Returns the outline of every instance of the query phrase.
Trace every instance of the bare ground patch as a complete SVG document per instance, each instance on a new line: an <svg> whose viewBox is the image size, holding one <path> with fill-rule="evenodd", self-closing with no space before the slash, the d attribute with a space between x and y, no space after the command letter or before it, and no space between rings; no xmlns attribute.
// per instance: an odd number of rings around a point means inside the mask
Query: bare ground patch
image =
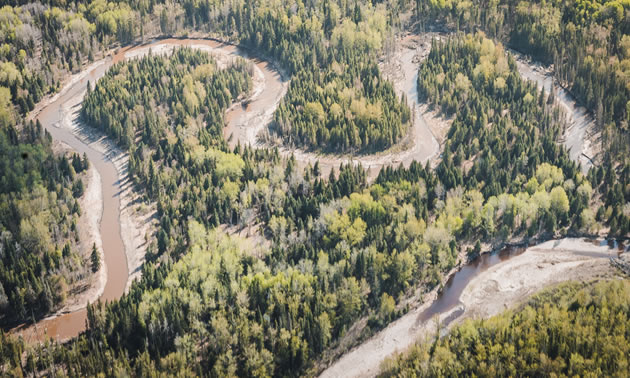
<svg viewBox="0 0 630 378"><path fill-rule="evenodd" d="M223 224L219 226L220 230L231 236L238 236L245 243L244 247L250 255L260 259L264 258L271 246L271 242L264 237L260 228L262 224L258 223L250 226L231 225Z"/></svg>

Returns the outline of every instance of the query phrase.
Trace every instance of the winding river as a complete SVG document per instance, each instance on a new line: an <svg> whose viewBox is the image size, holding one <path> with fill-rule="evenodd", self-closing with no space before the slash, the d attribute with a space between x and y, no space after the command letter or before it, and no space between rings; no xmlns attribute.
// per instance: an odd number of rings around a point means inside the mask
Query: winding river
<svg viewBox="0 0 630 378"><path fill-rule="evenodd" d="M226 113L227 125L223 134L233 147L237 143L263 147L256 136L271 120L275 110L288 89L288 79L267 62L250 56L247 51L230 44L208 39L160 39L146 44L126 47L92 64L79 74L75 74L58 94L38 105L39 112L36 117L56 141L63 143L81 154L85 153L92 165L100 173L103 201L103 210L100 221L100 230L107 280L99 300L108 301L118 298L124 293L129 278L128 255L135 253L125 248L121 234L130 230L121 230L120 216L121 210L120 194L124 185L128 185L126 173L113 163L122 156L122 152L114 147L103 148L99 143L104 136L94 136L94 130L84 133L78 129L77 112L89 82L93 87L96 81L102 77L113 64L124 60L143 56L151 52L156 54L167 53L179 46L185 46L206 51L221 57L242 57L254 62L254 91L246 106L233 106ZM374 155L352 156L331 156L280 147L283 156L295 155L300 165L313 164L318 160L324 175L341 164L363 164L374 178L382 166L403 164L408 165L414 158L424 161L436 155L439 149L420 112L416 112L415 129L411 132L412 147L397 151ZM11 331L31 341L40 341L47 337L64 340L77 336L85 327L88 311L82 310L52 316L29 326L19 326ZM408 87L404 85L401 91L407 92L410 98L415 99L415 85ZM405 72L408 80L415 72Z"/></svg>
<svg viewBox="0 0 630 378"><path fill-rule="evenodd" d="M593 160L597 152L598 146L593 145L597 143L595 138L591 135L595 132L595 120L586 108L578 104L574 97L565 89L557 85L551 72L539 63L533 62L523 54L513 50L507 50L514 56L516 60L518 70L522 77L528 80L535 82L537 86L548 94L554 91L557 103L566 114L567 122L568 126L564 133L563 140L563 144L568 151L571 159L581 164L582 171L585 175L593 165Z"/></svg>
<svg viewBox="0 0 630 378"><path fill-rule="evenodd" d="M71 77L68 84L56 95L42 104L37 118L56 141L63 143L81 154L85 153L91 164L100 174L103 200L103 210L100 220L100 230L107 280L100 301L109 301L119 298L124 292L128 282L129 272L127 255L134 251L126 251L121 234L130 230L121 230L120 219L121 208L120 193L127 180L123 172L119 172L114 162L122 153L116 148L103 149L99 142L102 137L86 136L76 128L77 106L85 95L88 83L92 85L114 64L123 60L145 55L152 51L157 54L167 52L178 46L188 46L226 57L241 57L248 58L247 52L232 45L205 39L162 39L143 45L123 48L116 53L92 64L84 71ZM231 121L227 129L238 141L247 138L249 130L244 126L257 121L258 127L262 127L265 123L264 116L271 117L278 103L286 91L287 81L266 62L252 58L256 77L259 85L246 109L240 106L231 107L227 118ZM48 337L64 340L74 337L84 330L87 318L87 311L83 309L74 312L53 316L28 327L22 326L15 328L12 333L21 334L27 341L41 341Z"/></svg>
<svg viewBox="0 0 630 378"><path fill-rule="evenodd" d="M121 234L127 231L121 229L120 217L121 209L120 193L127 180L124 172L117 169L114 160L120 158L121 152L114 148L104 150L95 146L101 138L86 137L76 129L76 111L86 92L88 82L93 85L116 62L145 55L152 51L156 53L167 53L177 46L186 46L207 51L222 57L245 57L254 63L254 91L246 106L232 106L226 114L227 126L223 133L232 146L237 143L261 146L256 136L272 119L273 113L288 89L288 79L266 62L250 56L246 51L232 45L205 39L164 39L137 46L127 47L91 65L84 71L74 76L58 95L44 103L37 117L54 139L67 145L81 154L86 153L93 167L100 173L103 199L103 209L100 222L100 232L103 243L107 280L100 301L110 301L120 297L125 291L129 277L128 256L135 251L126 250ZM412 50L403 52L402 77L395 83L399 93L406 93L414 108L414 124L409 143L406 148L371 156L325 156L299 150L280 148L284 156L294 154L301 165L319 161L324 173L342 163L363 164L373 177L382 166L390 165L407 164L414 160L426 161L439 153L439 146L418 108L415 80L417 69L410 70L415 54ZM413 317L412 326L418 322L425 322L436 315L452 312L458 306L461 294L473 279L489 269L511 258L522 254L523 249L512 249L495 255L485 255L464 267L448 281L442 294L432 305ZM61 340L72 338L84 330L88 312L84 309L46 319L26 328L13 330L34 342L49 337ZM326 372L330 373L345 365L341 360ZM403 327L403 331L408 334L414 333Z"/></svg>

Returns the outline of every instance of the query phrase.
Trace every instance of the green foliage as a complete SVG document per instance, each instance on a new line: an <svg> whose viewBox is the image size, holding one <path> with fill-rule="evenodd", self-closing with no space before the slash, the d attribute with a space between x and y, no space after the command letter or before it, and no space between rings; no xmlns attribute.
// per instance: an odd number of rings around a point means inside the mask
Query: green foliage
<svg viewBox="0 0 630 378"><path fill-rule="evenodd" d="M432 344L423 343L412 347L409 351L385 362L382 366L381 376L512 376L522 374L532 376L581 376L588 375L617 376L628 370L629 337L630 317L628 311L630 304L630 284L626 281L610 281L588 286L577 284L565 284L536 295L525 308L515 312L509 311L487 320L469 320L453 329L448 335Z"/></svg>
<svg viewBox="0 0 630 378"><path fill-rule="evenodd" d="M349 64L341 64L334 62L331 67L323 68L324 74L299 70L292 80L286 99L280 106L276 113L274 131L281 135L285 142L291 142L312 148L333 151L381 150L391 146L403 137L408 130L410 115L410 109L398 99L390 83L383 81L375 63L366 63L362 69L358 70ZM359 89L355 88L357 82L363 83Z"/></svg>
<svg viewBox="0 0 630 378"><path fill-rule="evenodd" d="M519 190L526 177L531 177L538 166L537 179L545 188L560 184L565 176L575 181L580 181L577 168L569 159L564 149L555 143L564 128L563 117L558 108L546 104L544 93L539 93L535 87L521 79L512 58L506 55L502 47L480 35L452 38L444 43L434 43L427 60L421 65L418 80L419 96L449 115L456 114L449 132L442 161L436 172L447 189L462 184L471 189L479 189L486 197ZM497 85L497 81L506 82L505 86ZM468 169L464 170L466 163L470 164Z"/></svg>
<svg viewBox="0 0 630 378"><path fill-rule="evenodd" d="M502 40L513 48L530 55L537 60L554 65L554 79L574 96L580 104L585 106L596 119L597 130L601 132L601 139L604 148L601 154L602 168L606 172L612 170L614 176L619 176L619 182L628 182L627 170L630 141L629 117L630 85L630 6L627 1L590 0L566 2L552 1L543 2L531 1L521 1L516 4L508 1L484 2L467 0L440 4L423 1L417 2L416 14L430 17L431 22L438 18L444 18L461 29L470 31L482 28L489 36ZM603 198L617 197L615 202L606 201L611 210L605 220L609 225L616 225L611 235L626 235L630 232L627 212L623 210L630 198L626 185L621 191L622 196L610 193L614 186L591 179ZM462 12L459 6L464 3L472 3L471 7Z"/></svg>
<svg viewBox="0 0 630 378"><path fill-rule="evenodd" d="M10 101L11 97L9 89L5 87L0 87L0 128L4 129L7 128L14 123L13 112Z"/></svg>
<svg viewBox="0 0 630 378"><path fill-rule="evenodd" d="M76 223L80 210L73 188L83 184L78 174L85 169L80 163L76 170L66 156L54 156L50 144L50 136L42 130L41 125L31 123L25 125L19 135L12 124L0 129L0 252L0 311L0 324L10 324L47 314L62 305L70 285L78 281L85 270L80 257L75 250L78 239ZM75 154L71 161L81 160Z"/></svg>
<svg viewBox="0 0 630 378"><path fill-rule="evenodd" d="M95 244L94 244L90 255L91 270L95 273L100 269L101 265L100 256Z"/></svg>
<svg viewBox="0 0 630 378"><path fill-rule="evenodd" d="M181 48L167 59L160 56L147 56L127 64L118 64L111 68L84 100L81 115L88 124L100 127L111 136L125 149L138 145L137 151L141 151L144 145L155 145L166 136L178 136L180 141L192 146L197 145L202 123L214 126L202 131L220 134L222 129L223 112L234 100L238 95L249 90L252 86L248 65L242 61L238 61L225 70L216 70L216 63L205 53L189 49ZM239 168L238 162L233 168L224 155L207 152L201 157L193 151L195 160L213 160L227 172ZM140 140L134 140L137 133L142 136Z"/></svg>
<svg viewBox="0 0 630 378"><path fill-rule="evenodd" d="M100 47L97 41L93 39L94 25L85 19L84 15L71 10L45 6L38 2L14 7L8 5L0 8L0 86L10 89L10 96L0 90L0 102L9 100L21 115L33 109L35 104L47 93L57 90L59 80L69 72L76 72L84 62L85 58L92 56ZM4 103L0 103L0 125L7 116Z"/></svg>
<svg viewBox="0 0 630 378"><path fill-rule="evenodd" d="M419 96L455 118L437 171L413 162L409 168L385 168L374 185L367 185L363 168L344 166L323 180L317 166L299 167L294 158L282 159L278 151L237 146L230 151L222 136L223 112L235 99L251 90L250 68L241 60L223 70L206 54L182 48L169 57L153 56L115 65L85 98L82 115L89 125L102 128L130 153L129 170L137 189L157 204L159 222L156 240L150 240L142 278L120 300L88 307L88 331L70 343L28 353L22 367L18 344L1 354L15 361L1 366L19 372L49 371L51 353L60 375L286 376L303 374L325 349L337 342L359 318L368 318L371 331L384 326L402 312L397 300L420 285L428 289L440 283L440 273L454 267L463 242L479 253L482 241L499 243L511 237L597 228L600 219L615 223L614 234L627 229L629 212L618 204L628 200L628 164L592 170L587 181L556 142L564 126L561 114L532 86L520 80L514 62L498 44L480 36L463 36L434 46L419 75ZM411 113L378 71L377 57L397 19L398 4L373 5L362 2L210 2L76 2L74 12L51 7L31 24L42 28L44 62L71 70L113 38L127 42L158 24L162 33L180 33L188 27L229 37L267 57L293 76L287 95L275 114L274 131L287 143L331 151L364 151L388 148L405 134ZM54 90L54 75L31 75L19 59L33 60L37 47L26 48L24 57L13 43L22 12L37 13L33 6L13 8L2 18L0 54L6 74L0 77L21 113L39 84ZM564 31L554 2L539 5L536 13L519 4L519 20L534 17L549 23L535 26L537 37L527 41L550 50L553 44L539 36L558 38ZM19 224L18 238L31 247L50 244L45 227L50 221L34 218ZM480 10L469 1L432 2L432 8L453 10L461 24L479 21ZM246 241L225 235L218 227L258 233L263 242L253 246ZM483 22L502 32L502 11L492 2ZM457 365L442 348L431 368L446 370ZM594 191L609 193L597 218L590 207ZM68 202L81 193L81 185L66 178L53 182L64 182ZM7 167L7 187L22 187L33 177L16 179ZM0 122L11 122L15 115L8 103L0 105ZM59 163L61 169L83 167L79 158ZM68 243L56 256L73 256ZM0 307L9 308L8 302L0 289ZM435 357L428 350L422 351L425 360ZM8 128L8 141L16 134Z"/></svg>
<svg viewBox="0 0 630 378"><path fill-rule="evenodd" d="M300 145L311 149L338 152L383 150L398 142L408 131L411 109L395 95L392 84L383 79L376 62L376 54L382 45L389 27L386 8L381 4L377 6L357 4L354 11L346 4L326 1L323 5L323 16L317 7L310 6L302 7L289 18L277 8L263 6L253 16L250 3L234 7L223 21L225 25L236 25L242 43L252 46L276 59L293 75L288 92L276 113L273 131L286 143ZM325 32L320 32L323 23Z"/></svg>

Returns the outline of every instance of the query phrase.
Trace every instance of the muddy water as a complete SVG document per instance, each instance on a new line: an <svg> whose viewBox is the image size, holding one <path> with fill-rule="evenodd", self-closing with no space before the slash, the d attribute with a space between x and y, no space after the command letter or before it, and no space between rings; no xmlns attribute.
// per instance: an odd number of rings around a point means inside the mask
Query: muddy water
<svg viewBox="0 0 630 378"><path fill-rule="evenodd" d="M234 59L239 58L247 59L255 65L253 72L254 85L253 92L245 105L237 104L228 109L225 116L226 126L223 132L225 139L230 141L230 146L234 147L238 143L244 145L261 146L257 141L257 135L271 118L280 100L285 95L288 80L284 78L269 62L260 59L249 51L233 45L212 40L198 39L178 39L168 38L146 45L124 49L114 57L114 63L129 58L146 55L150 49L154 52L172 51L173 47L185 46Z"/></svg>
<svg viewBox="0 0 630 378"><path fill-rule="evenodd" d="M436 334L437 319L442 334L448 331L452 325L464 319L477 318L488 318L520 303L536 292L551 285L570 280L590 280L592 276L602 278L601 274L609 268L608 258L616 256L617 251L598 241L596 246L573 237L556 240L551 240L525 249L516 247L507 248L496 254L485 254L462 267L460 271L453 274L436 299L414 308L362 343L344 354L325 369L319 377L368 377L377 375L382 361L387 357L404 350L418 341L430 342ZM593 268L593 276L588 273ZM435 298L432 291L430 297Z"/></svg>
<svg viewBox="0 0 630 378"><path fill-rule="evenodd" d="M100 228L107 271L107 282L101 300L106 301L115 299L123 295L128 275L127 261L122 240L119 220L121 180L111 160L117 153L111 150L104 154L90 146L90 142L77 138L71 129L62 127L73 110L67 104L84 96L88 81L92 83L103 75L112 64L127 58L145 55L152 49L156 51L166 51L175 46L187 46L213 52L248 58L248 53L233 46L213 41L197 39L167 39L140 46L124 48L114 56L103 60L100 65L93 65L83 78L71 82L54 101L43 108L38 118L55 140L65 143L80 153L86 153L91 163L100 173L103 193L103 211ZM256 145L255 136L269 118L286 89L286 81L264 61L254 60L263 81L261 92L255 95L247 106L234 106L226 115L228 126L223 134L228 138L232 136L231 144L242 143ZM495 264L521 253L520 249L509 249L498 254L484 256L465 266L447 282L441 296L422 316L428 318L452 308L458 304L461 292L471 279ZM63 340L77 335L85 328L86 310L82 310L43 321L22 333L28 339L47 336ZM364 161L367 167L399 163L407 158L417 159L420 152L431 154L437 143L430 133L424 138L417 138L430 145L419 144L409 154L402 154L402 160L389 157ZM417 103L416 78L417 70L409 75L414 79L405 81L411 86L403 89L413 103ZM319 160L309 154L304 161ZM330 165L335 166L340 161L333 161ZM301 153L295 152L299 159ZM412 57L405 55L404 60ZM426 126L420 128L428 131Z"/></svg>
<svg viewBox="0 0 630 378"><path fill-rule="evenodd" d="M100 229L107 272L107 280L103 293L99 299L103 301L109 301L119 298L124 292L129 274L126 255L122 239L119 219L120 213L120 197L121 185L127 178L120 178L112 159L119 156L119 151L111 150L103 153L90 144L97 141L79 137L67 125L75 120L77 108L71 108L70 104L82 101L89 81L92 86L112 65L125 59L146 55L150 51L167 52L178 46L188 46L206 51L237 56L247 57L247 53L234 46L210 40L196 39L164 39L144 45L124 48L112 57L108 57L90 66L87 70L73 77L69 84L41 110L37 118L56 141L62 142L81 154L85 153L92 165L100 173L103 198L103 211L100 223ZM21 326L11 331L20 334L28 341L40 341L48 337L63 340L74 337L84 330L88 312L85 309L43 320L31 327ZM230 111L230 126L237 132L246 132L237 127L245 113L268 111L272 104L265 99L279 95L282 84L279 74L271 69L266 62L255 61L265 80L262 93L246 109L239 106Z"/></svg>
<svg viewBox="0 0 630 378"><path fill-rule="evenodd" d="M453 309L461 304L460 299L464 290L471 280L492 267L498 264L525 253L528 249L524 246L511 246L504 249L497 253L488 254L484 254L465 265L460 270L450 277L436 300L418 316L418 321L423 323L428 321L435 316L446 313ZM592 258L603 258L618 257L624 250L624 245L614 240L593 240L587 239L586 241L601 247L608 247L608 253L603 253L600 251L571 251L574 255ZM462 308L449 318L443 321L443 325L445 326L464 312Z"/></svg>
<svg viewBox="0 0 630 378"><path fill-rule="evenodd" d="M478 275L493 266L525 252L526 247L518 247L509 247L504 249L497 253L489 254L491 253L483 254L469 263L463 266L460 270L450 277L436 300L425 310L418 317L418 322L428 322L433 316L448 312L460 304L460 298L463 291L471 280Z"/></svg>
<svg viewBox="0 0 630 378"><path fill-rule="evenodd" d="M68 113L75 109L68 109L66 104L76 96L83 96L89 80L93 86L95 80L103 75L110 64L100 64L90 71L87 76L70 84L62 92L57 98L42 109L37 118L56 141L62 142L81 154L86 154L91 164L100 173L103 199L103 211L100 222L100 229L107 273L107 281L100 300L109 301L119 297L124 291L128 273L126 257L122 240L119 220L120 204L118 193L120 189L118 172L109 158L89 145L89 142L80 139L69 129L62 126L68 121ZM41 341L47 336L59 339L65 339L76 335L84 329L87 313L84 309L75 312L44 320L22 334L27 340L37 338ZM89 208L82 211L90 211Z"/></svg>

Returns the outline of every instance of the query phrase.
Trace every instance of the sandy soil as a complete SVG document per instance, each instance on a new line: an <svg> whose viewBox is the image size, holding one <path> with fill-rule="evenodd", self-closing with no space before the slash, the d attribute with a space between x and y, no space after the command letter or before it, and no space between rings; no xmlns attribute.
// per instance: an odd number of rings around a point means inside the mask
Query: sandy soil
<svg viewBox="0 0 630 378"><path fill-rule="evenodd" d="M464 310L462 318L475 317L488 318L518 303L544 288L563 281L572 280L586 281L608 275L613 271L607 257L616 256L616 252L611 253L608 247L595 246L579 239L563 239L558 241L549 241L528 249L526 253L511 259L506 264L498 264L471 281L460 297Z"/></svg>
<svg viewBox="0 0 630 378"><path fill-rule="evenodd" d="M80 247L81 253L85 261L89 261L94 243L99 252L101 261L105 261L99 225L103 209L102 191L100 173L91 165L86 174L86 187L84 195L80 201L80 206L82 210L82 214L77 224L80 237ZM86 282L82 283L83 288L78 295L72 295L68 297L64 306L58 313L66 313L76 311L87 306L88 303L101 296L104 290L107 279L107 268L105 264L101 264L99 271L94 274L90 274Z"/></svg>
<svg viewBox="0 0 630 378"><path fill-rule="evenodd" d="M440 289L439 285L430 291L425 293L422 287L418 287L410 297L402 300L397 306L398 311L406 306L410 308L409 312L397 320L391 323L384 329L359 345L355 345L367 324L368 318L364 317L352 325L334 348L326 350L314 368L313 371L323 371L319 377L335 377L342 373L350 364L359 363L360 355L365 352L364 345L369 344L367 348L377 352L368 358L380 358L376 368L386 356L378 357L382 350L388 350L393 347L391 354L400 351L395 345L385 346L391 343L397 343L400 335L417 329L417 318L438 298ZM460 269L458 265L446 273L443 281L446 281ZM366 373L362 371L352 372L350 376L359 376ZM465 254L461 253L458 259L461 261ZM344 354L344 352L354 345L352 349ZM344 377L349 376L343 372ZM417 315L408 316L413 313Z"/></svg>
<svg viewBox="0 0 630 378"><path fill-rule="evenodd" d="M69 129L89 146L102 153L113 163L119 175L120 223L121 235L125 249L129 274L126 286L127 291L132 281L140 276L142 266L148 245L147 240L151 240L157 222L155 204L145 204L134 190L128 175L128 155L121 150L104 135L92 128L86 127L78 121L80 104L85 94L85 90L74 96L62 106L62 121L59 126ZM73 85L89 77L93 81L98 80L105 72L95 69L104 65L106 61L99 61L92 64L85 70L69 79L65 88L46 102L49 103L64 95ZM158 44L127 51L122 54L122 59L133 59L146 55L150 52L154 54L170 54L177 45L173 44ZM63 309L64 313L71 312L86 306L88 300L92 302L102 294L102 287L91 287L74 300L70 301L74 304ZM195 44L190 47L210 52L217 61L220 69L237 57L219 49L200 44ZM102 209L102 197L99 193L100 203L100 208L91 202L83 206L84 213L89 213L90 228L95 225L97 234L101 210L92 211L92 209ZM99 271L97 283L102 286L106 280L107 267L103 264L103 268ZM255 81L255 94L262 91L260 81ZM263 76L257 67L253 70L258 73L255 77ZM31 116L38 113L37 108ZM97 246L102 251L99 242ZM92 72L97 72L95 77ZM100 233L98 238L100 242Z"/></svg>
<svg viewBox="0 0 630 378"><path fill-rule="evenodd" d="M612 276L614 270L610 265L608 257L616 255L616 251L579 239L568 238L557 241L549 241L527 249L524 253L510 258L491 267L471 279L460 297L460 304L428 321L421 321L422 312L431 305L431 301L413 309L364 343L350 351L321 374L322 377L357 377L374 376L378 373L380 364L385 358L397 352L401 352L417 341L435 337L438 323L447 328L467 318L476 317L489 317L520 303L534 293L550 285L564 281L573 280L587 281L595 278Z"/></svg>
<svg viewBox="0 0 630 378"><path fill-rule="evenodd" d="M233 104L226 112L226 124L223 135L233 149L237 144L248 145L259 148L267 146L261 140L261 135L265 133L273 117L275 111L288 90L289 81L280 72L275 70L269 63L254 59L252 81L253 79L253 88L250 94ZM288 153L281 151L288 157Z"/></svg>
<svg viewBox="0 0 630 378"><path fill-rule="evenodd" d="M413 160L424 162L438 155L440 146L450 125L450 120L444 120L420 105L417 100L417 70L419 62L427 56L432 38L442 38L437 33L428 33L422 36L406 35L401 38L394 53L390 55L382 65L387 77L394 82L397 92L401 95L405 93L413 110L414 123L408 135L400 142L388 150L376 154L355 156L347 154L322 154L268 143L263 141L266 128L272 120L275 110L286 93L289 83L287 76L267 62L248 56L247 52L228 44L218 44L213 46L193 40L185 43L189 47L207 51L220 60L233 59L236 55L253 61L253 75L254 87L251 94L231 106L226 113L227 125L223 134L233 148L238 143L260 148L276 145L284 157L294 156L301 167L319 162L323 178L327 176L333 168L337 171L341 164L361 165L367 169L369 179L374 179L382 167L391 165L396 166L400 165L409 166ZM135 58L146 54L150 51L155 54L167 54L173 50L172 42L181 45L183 41L175 40L165 40L149 46L140 47L124 53L124 58Z"/></svg>
<svg viewBox="0 0 630 378"><path fill-rule="evenodd" d="M103 204L101 178L97 169L90 165L89 170L81 175L85 186L84 195L78 200L82 211L77 224L80 239L79 246L79 253L85 262L89 260L94 243L100 253L101 261L104 261L102 242L99 226L103 210ZM76 311L86 307L88 303L101 296L104 290L107 279L107 268L104 263L96 274L89 273L87 278L75 283L68 290L69 294L63 307L50 316L57 316ZM53 152L60 153L75 152L72 148L64 143L55 140L53 144Z"/></svg>
<svg viewBox="0 0 630 378"><path fill-rule="evenodd" d="M129 276L127 282L125 291L128 292L133 280L140 278L142 265L145 261L145 257L149 241L153 239L158 222L156 207L154 203L146 204L138 193L133 190L133 186L128 177L128 154L123 154L113 161L119 173L119 177L125 177L121 184L120 199L120 220L121 234L126 253Z"/></svg>
<svg viewBox="0 0 630 378"><path fill-rule="evenodd" d="M451 121L441 119L417 102L416 80L418 63L428 55L431 37L441 38L440 35L427 34L422 36L406 35L382 64L383 70L394 83L399 94L405 93L412 103L414 122L408 137L388 151L373 155L353 156L323 155L281 147L281 152L286 156L294 155L301 165L312 164L318 160L324 176L341 164L361 164L368 169L369 178L375 178L381 167L389 165L409 165L413 160L424 161L436 157L439 151L439 143L443 141ZM138 276L147 246L146 240L155 221L155 209L142 204L133 192L127 176L127 156L110 142L93 130L82 127L77 121L77 111L85 92L68 94L73 97L61 107L62 119L60 126L70 128L87 143L104 154L113 161L120 178L120 227L129 270L128 286L132 279ZM289 81L268 63L252 59L255 64L253 68L254 88L247 101L233 106L226 115L227 123L226 136L232 136L231 145L238 143L262 147L258 137L272 119L274 112L287 90ZM180 41L163 40L148 46L125 48L113 57L113 61L138 57L149 52L165 54L173 50L173 45L186 45L208 51L216 56L221 65L238 56L248 58L246 53L231 45L192 40ZM80 73L72 76L61 92L38 105L30 117L37 115L43 107L73 89L74 84L87 80L96 80L103 75L110 58L95 62ZM584 142L584 136L591 123L586 120L571 127L567 141L573 146L583 146L579 148L570 148L578 160L584 151L588 152L589 144ZM535 69L521 69L525 77L529 74L534 78L546 77ZM567 103L566 108L573 114L572 108ZM559 91L558 98L563 99L563 94Z"/></svg>
<svg viewBox="0 0 630 378"><path fill-rule="evenodd" d="M73 88L74 85L88 78L90 74L98 68L103 66L107 63L105 59L100 60L96 61L86 67L79 73L72 75L62 81L62 89L53 95L46 95L41 101L35 105L34 109L27 115L27 120L35 120L42 110L44 108L57 100Z"/></svg>
<svg viewBox="0 0 630 378"><path fill-rule="evenodd" d="M408 167L414 160L423 163L438 156L443 137L450 126L450 121L441 119L433 114L427 114L427 108L418 102L417 89L418 64L428 55L431 38L440 36L432 33L428 33L422 36L406 35L399 39L393 52L384 57L380 65L385 77L394 83L394 88L400 96L406 95L408 103L412 110L412 118L413 122L407 135L398 143L385 151L369 155L327 154L308 152L301 149L293 149L285 147L280 147L281 152L286 156L293 155L303 165L319 162L323 178L328 176L332 168L338 169L340 164L362 165L368 172L368 181L375 179L382 167L402 165ZM435 137L439 135L440 139Z"/></svg>
<svg viewBox="0 0 630 378"><path fill-rule="evenodd" d="M119 177L125 177L121 184L121 213L120 218L123 241L125 245L130 273L127 285L127 291L132 281L140 276L142 266L146 252L147 243L154 231L155 217L155 206L138 205L134 208L134 204L139 202L138 194L134 193L132 186L127 177L128 156L119 151L116 147L103 140L99 142L109 144L105 148L111 151L118 151L112 159L119 173ZM246 53L231 45L225 44L209 44L195 41L163 40L153 45L140 47L123 53L123 59L130 59L142 57L149 53L165 55L172 53L175 48L185 45L191 48L207 52L216 60L219 68L224 68L238 58L247 58ZM275 105L267 109L269 120L266 121L253 117L249 109L243 110L249 117L258 121L249 127L250 123L241 123L231 122L224 130L224 135L236 135L233 141L248 140L269 122L280 100L286 91L286 84L283 91L272 94L278 99ZM257 61L252 66L253 89L247 98L248 102L253 103L263 96L266 88L267 80L266 74L276 76L277 74L270 71L264 73L261 67L266 68L266 63ZM228 114L238 112L241 108L242 98L228 110ZM227 230L232 233L242 234L234 230ZM262 246L253 242L252 245ZM269 96L264 96L266 101ZM262 250L258 252L262 255Z"/></svg>
<svg viewBox="0 0 630 378"><path fill-rule="evenodd" d="M525 79L533 81L548 94L552 91L552 86L555 93L556 101L566 113L568 126L564 134L563 143L568 150L572 160L577 161L581 163L583 172L587 173L592 164L592 160L596 159L597 155L601 149L599 134L600 132L596 127L595 119L585 108L577 104L573 96L563 88L554 82L552 68L545 67L539 63L533 62L524 55L514 50L508 50L515 58L517 62L518 70Z"/></svg>
<svg viewBox="0 0 630 378"><path fill-rule="evenodd" d="M87 82L93 83L105 74L106 70L114 63L122 60L138 57L151 51L157 54L168 54L177 45L186 45L211 52L217 60L220 67L226 65L242 53L235 46L204 40L160 40L150 46L128 47L121 49L94 63L81 72L66 79L63 89L56 95L46 97L29 116L31 120L47 111L43 122L49 131L60 130L53 133L56 140L72 140L73 149L82 150L88 149L100 155L91 155L90 159L98 159L98 165L104 168L101 160L113 162L113 172L108 171L108 179L113 173L114 179L113 187L107 186L107 191L116 190L114 195L119 201L118 222L106 222L100 225L103 206L102 202L104 191L99 195L96 186L83 208L87 218L85 222L90 228L96 223L96 229L105 227L111 238L113 232L120 232L120 239L127 266L122 266L116 259L115 266L109 266L108 256L120 252L101 247L103 267L97 275L91 278L94 282L79 295L69 299L69 305L58 313L52 315L33 325L27 326L21 325L12 330L31 340L41 340L46 335L62 340L72 337L82 330L86 315L84 308L88 301L92 302L104 295L108 301L117 297L124 291L128 290L132 281L140 275L149 240L151 240L157 223L154 204L146 204L133 189L128 176L128 156L97 130L83 125L78 120L80 105L85 95ZM266 86L261 85L261 70L266 68L267 63L258 61L253 69L255 88L252 95L259 95ZM125 278L124 284L119 282L114 286L121 286L124 290L112 289L108 292L112 280L118 280L121 275ZM98 204L95 196L101 199L100 207Z"/></svg>
<svg viewBox="0 0 630 378"><path fill-rule="evenodd" d="M437 140L441 148L446 141L448 132L454 119L454 115L450 118L445 118L443 115L439 114L438 110L432 110L428 104L421 104L418 108L422 114L422 115L436 140Z"/></svg>
<svg viewBox="0 0 630 378"><path fill-rule="evenodd" d="M119 185L120 213L119 218L121 235L127 259L128 276L126 290L128 290L132 281L140 276L141 268L148 244L145 237L153 234L157 222L155 204L144 204L137 193L133 191L133 186L128 175L128 154L119 149L111 140L96 130L82 124L79 120L79 111L85 92L82 92L64 104L63 110L64 114L61 126L69 129L85 143L95 150L100 152L113 162L119 177ZM98 296L94 296L91 300L93 302Z"/></svg>
<svg viewBox="0 0 630 378"><path fill-rule="evenodd" d="M407 33L396 39L394 50L386 54L379 66L386 78L392 82L399 95L405 94L413 113L414 124L411 135L416 136L412 155L419 156L422 161L434 157L437 153L435 149L439 149L444 142L453 119L444 119L435 111L431 111L427 103L419 103L417 85L419 64L425 60L431 50L431 43L433 39L439 40L447 36L442 34L433 32L428 32L421 35ZM421 141L430 141L432 146L423 145Z"/></svg>

